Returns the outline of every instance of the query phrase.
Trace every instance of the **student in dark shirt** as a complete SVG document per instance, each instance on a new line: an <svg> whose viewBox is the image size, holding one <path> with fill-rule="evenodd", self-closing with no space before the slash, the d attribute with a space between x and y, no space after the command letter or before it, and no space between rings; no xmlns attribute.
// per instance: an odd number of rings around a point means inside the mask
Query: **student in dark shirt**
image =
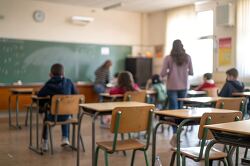
<svg viewBox="0 0 250 166"><path fill-rule="evenodd" d="M53 95L63 94L64 95L77 94L76 88L75 87L71 80L64 77L64 69L62 64L55 64L51 66L50 74L50 78L41 89L38 93L38 96L41 97L49 96L52 98ZM68 145L69 143L69 126L68 124L66 125L62 125L62 146ZM42 140L42 147L44 151L48 150L48 130L46 126L45 125L43 129ZM70 115L58 115L58 121L64 121L70 118ZM53 120L55 116L48 114L45 110L45 119L43 120ZM47 103L42 103L40 104L45 105ZM42 107L41 105L39 106Z"/></svg>
<svg viewBox="0 0 250 166"><path fill-rule="evenodd" d="M241 82L237 80L238 76L238 72L236 68L232 68L226 71L227 79L226 77L226 82L223 87L219 94L219 96L224 97L232 97L232 93L237 92L243 92L244 90L244 84Z"/></svg>

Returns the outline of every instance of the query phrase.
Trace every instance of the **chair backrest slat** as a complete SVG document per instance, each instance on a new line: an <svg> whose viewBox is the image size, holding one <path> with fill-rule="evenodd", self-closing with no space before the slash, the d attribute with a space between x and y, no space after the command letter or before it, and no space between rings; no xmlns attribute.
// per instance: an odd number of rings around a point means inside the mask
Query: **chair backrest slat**
<svg viewBox="0 0 250 166"><path fill-rule="evenodd" d="M84 95L55 95L52 97L51 106L51 114L54 115L63 115L72 114L70 115L78 114L79 112L79 104L84 102ZM58 108L58 113L57 111Z"/></svg>
<svg viewBox="0 0 250 166"><path fill-rule="evenodd" d="M208 97L218 97L218 88L216 87L212 88L205 88L202 90L206 91Z"/></svg>
<svg viewBox="0 0 250 166"><path fill-rule="evenodd" d="M231 110L235 110L244 111L241 109L245 109L243 108L246 101L246 99L241 97L234 97L236 98L220 99L216 102L216 108L226 109Z"/></svg>
<svg viewBox="0 0 250 166"><path fill-rule="evenodd" d="M142 102L146 102L146 91L127 91L124 95L124 101L133 101Z"/></svg>
<svg viewBox="0 0 250 166"><path fill-rule="evenodd" d="M112 118L110 131L113 133L114 133L115 129L117 113L120 112L121 112L120 123L118 131L118 133L122 133L135 132L144 131L148 129L150 111L154 109L154 106L140 106L136 107L119 107L115 108L112 112Z"/></svg>
<svg viewBox="0 0 250 166"><path fill-rule="evenodd" d="M217 124L221 123L232 122L239 118L240 121L242 118L242 113L240 112L226 112L224 113L204 113L202 116L200 123L199 131L198 136L199 139L202 139L204 131L204 124L205 126L208 119L209 118L211 118L209 122L209 124ZM209 130L206 138L207 140L212 139L213 139L213 136L211 132Z"/></svg>

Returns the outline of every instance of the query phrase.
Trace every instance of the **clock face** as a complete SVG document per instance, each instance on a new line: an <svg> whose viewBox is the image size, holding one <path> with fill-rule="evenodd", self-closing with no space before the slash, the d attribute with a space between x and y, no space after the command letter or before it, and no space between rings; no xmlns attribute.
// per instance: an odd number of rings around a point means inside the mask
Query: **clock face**
<svg viewBox="0 0 250 166"><path fill-rule="evenodd" d="M40 10L35 10L37 11L34 11L33 15L33 19L37 22L43 22L45 18L45 13L44 12Z"/></svg>

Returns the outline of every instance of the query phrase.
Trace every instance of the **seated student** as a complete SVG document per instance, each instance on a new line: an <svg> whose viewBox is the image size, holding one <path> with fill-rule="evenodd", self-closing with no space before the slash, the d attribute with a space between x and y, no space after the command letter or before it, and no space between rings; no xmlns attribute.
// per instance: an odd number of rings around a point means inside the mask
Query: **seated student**
<svg viewBox="0 0 250 166"><path fill-rule="evenodd" d="M140 90L139 86L138 85L134 83L134 80L132 74L128 71L124 71L119 73L117 82L117 86L110 89L109 92L111 94L123 94L128 91L135 91Z"/></svg>
<svg viewBox="0 0 250 166"><path fill-rule="evenodd" d="M204 82L193 90L201 91L207 88L215 88L216 86L213 79L212 78L212 74L210 73L205 73L203 76L203 80Z"/></svg>
<svg viewBox="0 0 250 166"><path fill-rule="evenodd" d="M232 68L226 71L227 79L226 77L226 82L223 87L219 94L219 96L224 97L232 97L232 93L235 92L243 92L244 90L244 84L241 82L237 80L238 76L238 72L236 68Z"/></svg>
<svg viewBox="0 0 250 166"><path fill-rule="evenodd" d="M164 106L166 102L167 92L166 87L162 82L159 75L158 74L154 74L156 75L153 75L151 79L152 81L152 86L153 87L149 88L155 90L157 94L156 101L157 108L162 109Z"/></svg>
<svg viewBox="0 0 250 166"><path fill-rule="evenodd" d="M41 89L38 93L38 96L41 97L49 96L52 97L53 95L62 94L68 95L73 94L77 94L77 91L74 85L71 80L64 77L64 68L62 64L53 64L50 70L50 78ZM68 124L66 125L62 125L62 146L65 146L69 144L69 126ZM48 130L46 126L43 127L42 140L42 149L46 151L47 149L48 151ZM58 115L58 121L64 121L70 118L70 115ZM53 120L55 116L48 114L45 110L45 116L44 121L47 120ZM47 104L45 103L41 103L42 105Z"/></svg>

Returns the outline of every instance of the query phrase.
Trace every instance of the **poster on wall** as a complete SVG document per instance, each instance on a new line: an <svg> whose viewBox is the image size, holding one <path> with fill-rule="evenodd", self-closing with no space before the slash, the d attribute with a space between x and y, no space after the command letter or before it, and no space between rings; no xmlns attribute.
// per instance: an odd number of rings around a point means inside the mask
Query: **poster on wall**
<svg viewBox="0 0 250 166"><path fill-rule="evenodd" d="M219 47L218 66L220 67L224 67L232 65L232 39L231 37L228 37L224 38L220 38L219 41Z"/></svg>

